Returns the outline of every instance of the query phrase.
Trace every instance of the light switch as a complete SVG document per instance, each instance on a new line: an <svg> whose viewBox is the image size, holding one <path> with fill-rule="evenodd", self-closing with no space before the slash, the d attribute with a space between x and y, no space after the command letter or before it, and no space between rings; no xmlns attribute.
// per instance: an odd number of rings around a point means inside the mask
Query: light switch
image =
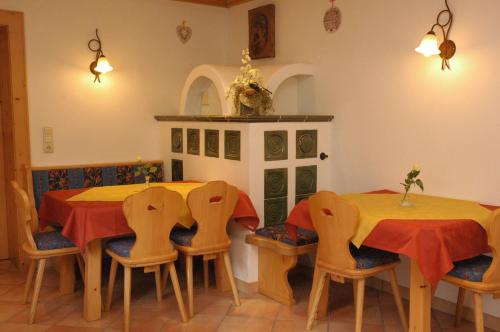
<svg viewBox="0 0 500 332"><path fill-rule="evenodd" d="M54 151L53 129L54 128L48 127L43 127L42 132L43 130L43 152L46 153L53 153Z"/></svg>

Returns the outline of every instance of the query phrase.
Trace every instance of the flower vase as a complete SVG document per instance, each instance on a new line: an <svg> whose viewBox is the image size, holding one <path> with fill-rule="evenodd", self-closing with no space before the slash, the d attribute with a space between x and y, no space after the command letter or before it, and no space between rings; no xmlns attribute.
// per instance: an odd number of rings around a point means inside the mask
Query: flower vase
<svg viewBox="0 0 500 332"><path fill-rule="evenodd" d="M401 206L404 207L409 207L413 206L413 202L409 199L408 194L408 192L406 192L403 197L403 198L400 203Z"/></svg>
<svg viewBox="0 0 500 332"><path fill-rule="evenodd" d="M255 108L249 107L241 103L240 104L240 111L239 109L240 116L251 116L258 115Z"/></svg>
<svg viewBox="0 0 500 332"><path fill-rule="evenodd" d="M150 187L150 176L148 175L149 176L145 176L145 181L146 187Z"/></svg>

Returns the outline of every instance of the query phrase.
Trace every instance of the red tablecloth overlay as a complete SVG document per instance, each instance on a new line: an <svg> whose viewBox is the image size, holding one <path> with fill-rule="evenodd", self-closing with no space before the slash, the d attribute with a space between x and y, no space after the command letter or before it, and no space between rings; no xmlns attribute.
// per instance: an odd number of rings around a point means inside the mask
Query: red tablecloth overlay
<svg viewBox="0 0 500 332"><path fill-rule="evenodd" d="M83 251L87 244L91 241L100 238L106 238L133 234L133 231L129 228L122 209L123 202L89 202L65 201L73 196L88 190L88 188L84 189L76 189L52 191L44 193L39 210L40 227L43 229L51 222L56 222L62 226L62 234L71 240ZM238 201L233 215L233 219L242 226L250 230L255 231L259 223L259 219L252 203L250 199L246 193L240 191Z"/></svg>
<svg viewBox="0 0 500 332"><path fill-rule="evenodd" d="M422 273L432 285L436 285L440 279L453 268L453 262L468 259L490 251L488 244L486 231L477 222L470 220L382 220L364 241L362 245L405 255L416 261ZM307 200L302 200L291 212L286 223L287 229L293 239L297 237L297 227L315 231L309 212L309 204ZM384 193L397 193L390 191L384 190L369 193L371 194ZM492 210L499 207L482 205Z"/></svg>

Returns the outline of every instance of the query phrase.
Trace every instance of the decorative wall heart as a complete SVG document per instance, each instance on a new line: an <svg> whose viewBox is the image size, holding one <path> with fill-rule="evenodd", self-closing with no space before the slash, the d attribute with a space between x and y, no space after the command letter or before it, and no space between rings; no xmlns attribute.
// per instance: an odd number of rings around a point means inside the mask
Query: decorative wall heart
<svg viewBox="0 0 500 332"><path fill-rule="evenodd" d="M177 26L176 30L177 32L177 34L182 43L185 44L191 39L192 35L192 29L188 26L186 25L186 21L183 21L182 25Z"/></svg>

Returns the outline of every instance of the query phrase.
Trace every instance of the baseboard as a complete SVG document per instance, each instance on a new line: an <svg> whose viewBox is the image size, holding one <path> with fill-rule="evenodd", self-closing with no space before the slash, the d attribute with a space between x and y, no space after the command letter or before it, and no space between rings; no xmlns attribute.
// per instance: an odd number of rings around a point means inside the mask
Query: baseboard
<svg viewBox="0 0 500 332"><path fill-rule="evenodd" d="M257 293L258 291L258 282L250 283L248 283L237 278L235 278L235 280L236 286L238 290L244 293L251 294Z"/></svg>
<svg viewBox="0 0 500 332"><path fill-rule="evenodd" d="M433 297L431 307L434 309L448 314L455 315L456 303L451 302L447 300L441 298ZM387 293L392 294L391 287L389 282L381 279L375 278L369 278L367 281L367 286L368 286ZM500 331L500 318L486 313L483 314L484 320L484 326L492 330L496 331ZM463 315L463 319L474 323L474 313L473 309L468 307L464 307ZM408 287L400 286L401 294L404 299L409 299L409 294L410 292Z"/></svg>

